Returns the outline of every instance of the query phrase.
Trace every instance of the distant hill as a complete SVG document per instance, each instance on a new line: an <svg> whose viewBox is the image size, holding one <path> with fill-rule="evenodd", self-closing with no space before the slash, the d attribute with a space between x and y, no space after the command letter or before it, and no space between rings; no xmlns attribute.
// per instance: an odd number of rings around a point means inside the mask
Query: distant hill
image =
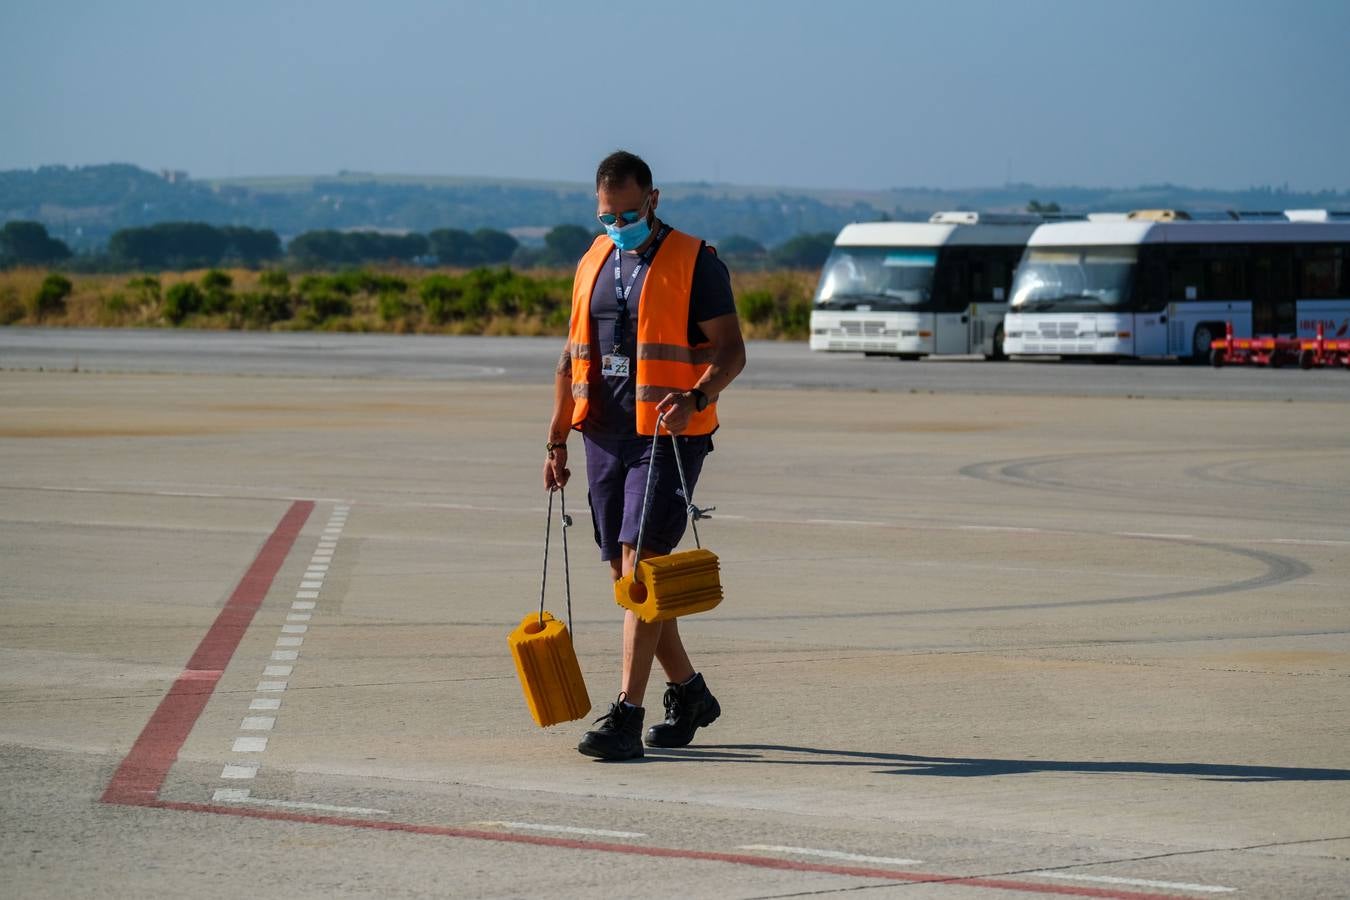
<svg viewBox="0 0 1350 900"><path fill-rule="evenodd" d="M396 175L347 172L331 175L196 180L181 172L154 173L126 163L80 167L53 166L0 172L0 223L14 219L37 220L77 251L101 248L116 229L168 221L190 221L274 229L285 239L314 229L372 229L425 232L439 228L495 228L512 231L528 241L558 223L593 227L593 188L587 183ZM1030 200L1058 204L1064 212L1166 207L1202 210L1231 209L1350 208L1350 192L1296 192L1274 186L1232 190L1198 189L1166 184L1133 188L1049 187L1021 184L956 190L909 188L874 191L754 187L699 182L662 184L662 217L713 241L740 234L772 246L802 232L834 231L853 220L922 219L937 209L1023 210Z"/></svg>

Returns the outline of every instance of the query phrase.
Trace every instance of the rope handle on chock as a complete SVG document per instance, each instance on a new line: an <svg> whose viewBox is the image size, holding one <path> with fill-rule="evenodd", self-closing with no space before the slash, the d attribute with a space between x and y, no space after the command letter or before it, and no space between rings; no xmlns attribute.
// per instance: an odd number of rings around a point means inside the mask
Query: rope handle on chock
<svg viewBox="0 0 1350 900"><path fill-rule="evenodd" d="M568 632L575 636L572 627L572 606L570 588L570 564L567 537L567 529L573 525L573 519L566 513L564 489L560 485L557 490L560 501L560 517L563 548ZM553 519L553 497L554 491L550 490L547 510L543 560L543 572L541 580L539 615L539 623L543 627L543 620L548 567L549 545Z"/></svg>
<svg viewBox="0 0 1350 900"><path fill-rule="evenodd" d="M674 453L682 489L686 503L686 512L689 518L697 549L702 549L697 529L697 521L701 519L710 519L715 507L699 508L693 503L678 447L677 435L670 433L671 445ZM662 413L658 416L652 439L652 449L650 455L637 541L635 549L634 572L638 571L636 564L640 557L651 494L652 480L659 436L667 413Z"/></svg>

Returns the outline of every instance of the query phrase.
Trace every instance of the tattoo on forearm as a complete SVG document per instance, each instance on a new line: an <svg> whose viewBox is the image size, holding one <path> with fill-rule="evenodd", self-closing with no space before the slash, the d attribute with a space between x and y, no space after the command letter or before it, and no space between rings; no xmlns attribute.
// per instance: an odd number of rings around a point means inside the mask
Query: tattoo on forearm
<svg viewBox="0 0 1350 900"><path fill-rule="evenodd" d="M570 376L571 372L571 357L569 349L564 349L562 353L556 370L556 374L561 375L566 375Z"/></svg>

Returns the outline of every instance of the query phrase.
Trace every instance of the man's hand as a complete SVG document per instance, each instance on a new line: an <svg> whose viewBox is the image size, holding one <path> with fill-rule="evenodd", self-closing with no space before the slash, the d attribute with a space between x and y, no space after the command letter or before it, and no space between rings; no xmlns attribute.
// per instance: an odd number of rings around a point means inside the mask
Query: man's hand
<svg viewBox="0 0 1350 900"><path fill-rule="evenodd" d="M566 467L567 459L567 447L558 447L548 452L543 472L545 489L549 491L557 490L564 487L570 476L570 470Z"/></svg>
<svg viewBox="0 0 1350 900"><path fill-rule="evenodd" d="M677 392L669 394L658 403L656 409L658 415L665 414L663 425L671 434L681 434L688 426L690 420L696 409L696 399L692 392Z"/></svg>

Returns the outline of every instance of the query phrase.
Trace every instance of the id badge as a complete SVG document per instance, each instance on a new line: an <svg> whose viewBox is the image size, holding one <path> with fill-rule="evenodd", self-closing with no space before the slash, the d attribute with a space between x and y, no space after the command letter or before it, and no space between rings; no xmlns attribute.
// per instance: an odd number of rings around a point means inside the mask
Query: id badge
<svg viewBox="0 0 1350 900"><path fill-rule="evenodd" d="M627 356L612 354L602 356L602 375L609 377L629 377L630 371L630 361Z"/></svg>

